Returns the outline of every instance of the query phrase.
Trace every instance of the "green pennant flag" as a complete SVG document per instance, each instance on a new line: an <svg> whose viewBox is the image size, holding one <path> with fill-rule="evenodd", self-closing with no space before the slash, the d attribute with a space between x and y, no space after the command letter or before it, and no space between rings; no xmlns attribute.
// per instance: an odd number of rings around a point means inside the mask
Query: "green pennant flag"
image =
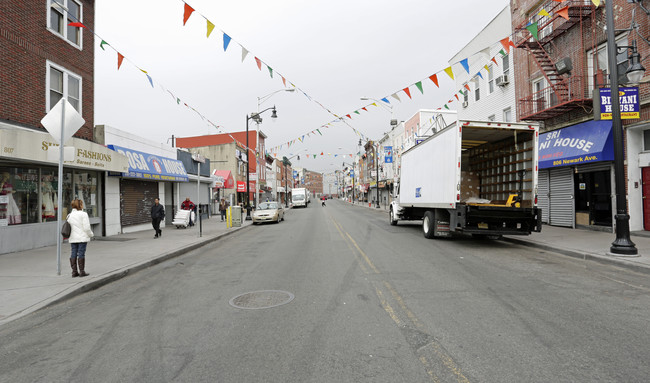
<svg viewBox="0 0 650 383"><path fill-rule="evenodd" d="M267 66L268 69L270 74L270 77L273 78L273 69L271 67Z"/></svg>
<svg viewBox="0 0 650 383"><path fill-rule="evenodd" d="M317 155L315 154L313 155L314 159L315 159Z"/></svg>
<svg viewBox="0 0 650 383"><path fill-rule="evenodd" d="M539 40L538 37L538 23L536 22L527 26L526 28L532 35L535 39L535 40Z"/></svg>
<svg viewBox="0 0 650 383"><path fill-rule="evenodd" d="M103 50L104 50L106 49L102 46L104 45L109 45L106 41L102 40L100 44L100 48Z"/></svg>
<svg viewBox="0 0 650 383"><path fill-rule="evenodd" d="M355 110L354 113L359 114L360 114L358 110Z"/></svg>
<svg viewBox="0 0 650 383"><path fill-rule="evenodd" d="M447 104L445 104L444 107L449 110L449 106L448 108Z"/></svg>
<svg viewBox="0 0 650 383"><path fill-rule="evenodd" d="M503 49L502 49L498 52L504 57L508 56L507 55Z"/></svg>
<svg viewBox="0 0 650 383"><path fill-rule="evenodd" d="M180 99L178 98L176 100L178 105L179 103L180 105Z"/></svg>
<svg viewBox="0 0 650 383"><path fill-rule="evenodd" d="M423 90L422 83L421 81L415 83L416 86L423 95Z"/></svg>
<svg viewBox="0 0 650 383"><path fill-rule="evenodd" d="M319 129L316 129L316 130L322 137L322 134Z"/></svg>

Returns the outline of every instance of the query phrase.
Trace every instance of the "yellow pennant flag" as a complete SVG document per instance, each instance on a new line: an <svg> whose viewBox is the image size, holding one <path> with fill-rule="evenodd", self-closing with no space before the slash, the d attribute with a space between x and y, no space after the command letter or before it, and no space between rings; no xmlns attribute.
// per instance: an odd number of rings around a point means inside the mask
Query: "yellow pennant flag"
<svg viewBox="0 0 650 383"><path fill-rule="evenodd" d="M592 3L597 7L599 7L600 3L600 0L592 0Z"/></svg>
<svg viewBox="0 0 650 383"><path fill-rule="evenodd" d="M490 70L489 68L488 65L484 65L484 67L488 72L489 74Z"/></svg>
<svg viewBox="0 0 650 383"><path fill-rule="evenodd" d="M544 9L542 9L538 14L538 15L543 16L550 17L549 13Z"/></svg>
<svg viewBox="0 0 650 383"><path fill-rule="evenodd" d="M211 34L215 27L215 25L208 20L207 21L207 36L209 39L210 34Z"/></svg>
<svg viewBox="0 0 650 383"><path fill-rule="evenodd" d="M445 68L444 70L449 76L453 81L454 78L452 68L453 67L447 67L449 68Z"/></svg>

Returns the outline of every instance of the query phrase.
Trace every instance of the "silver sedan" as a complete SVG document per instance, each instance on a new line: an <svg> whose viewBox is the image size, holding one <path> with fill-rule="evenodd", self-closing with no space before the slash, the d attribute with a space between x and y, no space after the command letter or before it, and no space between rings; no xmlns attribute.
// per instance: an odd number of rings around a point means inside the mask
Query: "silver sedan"
<svg viewBox="0 0 650 383"><path fill-rule="evenodd" d="M274 222L278 223L284 220L284 210L281 203L275 202L264 202L259 204L258 208L253 212L252 217L252 223L255 224L265 222Z"/></svg>

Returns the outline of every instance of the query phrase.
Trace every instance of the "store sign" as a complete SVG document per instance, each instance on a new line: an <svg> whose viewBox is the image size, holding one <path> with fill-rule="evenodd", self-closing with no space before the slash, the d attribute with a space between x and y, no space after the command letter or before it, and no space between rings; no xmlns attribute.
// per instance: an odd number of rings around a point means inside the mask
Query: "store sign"
<svg viewBox="0 0 650 383"><path fill-rule="evenodd" d="M540 135L538 147L539 151L539 169L567 166L573 166L587 163L603 161L614 161L612 127L611 121L589 121L583 123L545 133Z"/></svg>
<svg viewBox="0 0 650 383"><path fill-rule="evenodd" d="M237 181L237 192L246 192L246 183L242 181Z"/></svg>
<svg viewBox="0 0 650 383"><path fill-rule="evenodd" d="M163 157L126 148L114 145L108 145L108 148L127 157L129 166L128 172L122 172L121 176L125 177L159 181L176 181L187 182L189 179L182 161L165 157Z"/></svg>
<svg viewBox="0 0 650 383"><path fill-rule="evenodd" d="M640 118L639 107L639 91L638 87L621 87L619 90L620 114L622 119L636 119ZM599 88L600 98L600 118L603 120L612 120L611 88Z"/></svg>
<svg viewBox="0 0 650 383"><path fill-rule="evenodd" d="M58 164L59 152L59 144L49 134L13 129L0 129L0 157L49 163L54 165ZM73 155L64 162L65 166L104 171L123 172L128 171L129 165L127 158L99 144L72 137L65 149L72 148Z"/></svg>
<svg viewBox="0 0 650 383"><path fill-rule="evenodd" d="M385 146L384 149L384 153L385 163L393 163L393 159L392 152L393 154L392 146Z"/></svg>

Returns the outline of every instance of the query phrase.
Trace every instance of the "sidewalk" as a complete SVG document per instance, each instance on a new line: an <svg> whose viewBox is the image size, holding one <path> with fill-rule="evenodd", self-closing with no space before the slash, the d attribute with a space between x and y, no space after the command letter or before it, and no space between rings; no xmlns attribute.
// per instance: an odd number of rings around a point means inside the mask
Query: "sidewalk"
<svg viewBox="0 0 650 383"><path fill-rule="evenodd" d="M89 243L86 258L86 271L91 275L83 278L72 278L69 260L70 244L64 242L61 253L61 275L57 275L57 256L56 245L32 250L0 255L0 325L21 317L53 303L96 288L121 278L131 273L186 253L237 231L251 226L251 221L243 221L241 227L226 228L226 223L221 221L219 216L215 215L209 219L203 220L202 237L199 238L199 226L183 229L177 229L173 226L163 227L163 236L155 240L153 229L135 233L98 238Z"/></svg>
<svg viewBox="0 0 650 383"><path fill-rule="evenodd" d="M650 237L645 235L636 235L632 233L631 240L635 243L639 257L623 257L608 255L611 244L616 238L615 233L552 226L544 225L541 233L533 233L528 236L504 236L503 240L514 243L550 251L577 258L611 264L631 269L640 272L650 274ZM370 206L366 203L361 204L357 202L354 206L364 207L368 209L385 213L384 209L378 209L374 206ZM385 220L388 224L388 216Z"/></svg>

